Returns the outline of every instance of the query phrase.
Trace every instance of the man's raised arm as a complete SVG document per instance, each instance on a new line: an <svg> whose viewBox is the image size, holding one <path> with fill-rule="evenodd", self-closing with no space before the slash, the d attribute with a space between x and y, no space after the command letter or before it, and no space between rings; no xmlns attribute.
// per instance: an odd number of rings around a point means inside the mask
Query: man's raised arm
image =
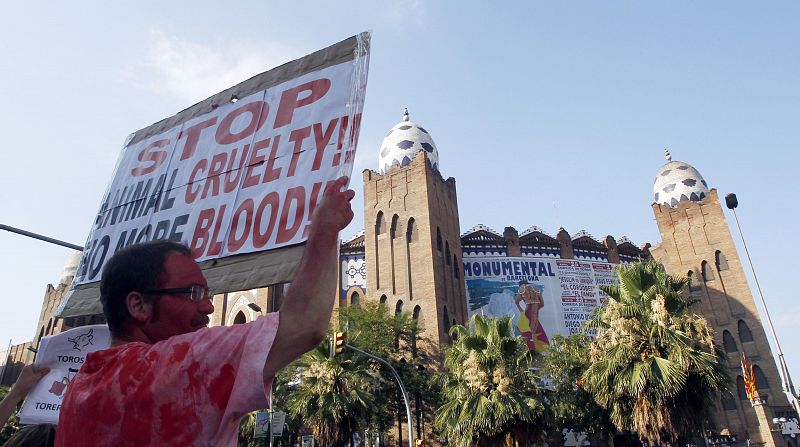
<svg viewBox="0 0 800 447"><path fill-rule="evenodd" d="M354 216L350 203L355 194L352 190L343 190L347 184L347 177L341 177L327 188L313 215L309 235L301 262L285 298L281 305L279 325L274 342L264 367L264 378L268 379L275 376L278 371L304 353L318 345L324 338L331 318L336 289L338 269L338 240L339 231L345 228Z"/></svg>

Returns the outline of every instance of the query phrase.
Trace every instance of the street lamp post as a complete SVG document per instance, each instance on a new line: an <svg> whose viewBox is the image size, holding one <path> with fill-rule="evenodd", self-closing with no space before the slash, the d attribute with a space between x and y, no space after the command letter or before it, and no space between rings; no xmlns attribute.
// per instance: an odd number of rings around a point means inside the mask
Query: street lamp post
<svg viewBox="0 0 800 447"><path fill-rule="evenodd" d="M382 358L348 344L346 344L345 347L375 360L384 365L392 372L399 386L405 404L408 430L408 443L409 447L413 447L414 440L412 420L410 406L407 392L401 378L395 369L391 364Z"/></svg>
<svg viewBox="0 0 800 447"><path fill-rule="evenodd" d="M17 228L2 224L0 224L0 230L4 230L22 235L47 242L62 246L73 249L79 251L84 251L84 247L59 240L42 235Z"/></svg>
<svg viewBox="0 0 800 447"><path fill-rule="evenodd" d="M781 377L783 391L790 396L791 403L796 412L800 415L800 404L791 379L788 368L785 362L784 356L766 304L746 243L735 209L739 206L737 197L733 192L725 196L726 205L733 213L746 255L759 295L760 299L778 355Z"/></svg>

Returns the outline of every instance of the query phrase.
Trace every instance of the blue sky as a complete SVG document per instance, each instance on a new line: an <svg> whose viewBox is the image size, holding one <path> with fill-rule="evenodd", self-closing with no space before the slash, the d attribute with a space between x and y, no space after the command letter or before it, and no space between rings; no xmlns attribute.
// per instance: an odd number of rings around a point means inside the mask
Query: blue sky
<svg viewBox="0 0 800 447"><path fill-rule="evenodd" d="M798 217L793 201L797 177L800 109L798 4L791 2L447 2L268 2L169 2L79 2L13 2L5 6L0 33L4 48L0 62L0 84L4 105L0 128L3 139L0 184L0 222L82 245L126 135L257 73L368 29L374 31L369 83L355 172L377 168L378 148L385 132L401 119L403 107L430 132L439 150L442 175L456 177L462 232L481 222L501 232L506 225L522 231L535 224L553 235L561 225L573 234L584 229L597 237L626 235L638 244L660 242L652 211L652 181L663 160L663 147L669 147L675 159L691 163L721 195L736 191L740 201L739 216L792 373L800 380L800 352L794 330L800 318L800 305L795 300L793 249ZM55 283L71 251L2 231L0 344L31 340L47 283ZM363 214L341 235L347 237L363 228ZM360 175L353 182L360 195Z"/></svg>

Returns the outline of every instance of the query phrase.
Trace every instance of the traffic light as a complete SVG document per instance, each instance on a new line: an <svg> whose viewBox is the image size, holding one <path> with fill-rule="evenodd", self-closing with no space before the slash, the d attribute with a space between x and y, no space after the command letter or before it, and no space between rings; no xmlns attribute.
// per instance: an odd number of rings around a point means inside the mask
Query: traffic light
<svg viewBox="0 0 800 447"><path fill-rule="evenodd" d="M343 331L338 331L334 333L334 337L332 342L331 353L331 358L343 353L346 343L347 333Z"/></svg>
<svg viewBox="0 0 800 447"><path fill-rule="evenodd" d="M425 446L425 440L423 439L416 439L415 444L416 447L421 447Z"/></svg>

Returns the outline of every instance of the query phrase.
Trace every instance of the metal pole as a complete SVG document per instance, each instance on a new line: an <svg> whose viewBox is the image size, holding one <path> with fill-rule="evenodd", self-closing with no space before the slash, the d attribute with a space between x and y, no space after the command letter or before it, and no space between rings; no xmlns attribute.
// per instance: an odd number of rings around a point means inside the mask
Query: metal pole
<svg viewBox="0 0 800 447"><path fill-rule="evenodd" d="M798 398L795 392L778 338L771 319L754 267L742 231L735 208L730 208L733 212L742 243L756 284L762 306L764 310L771 334L777 350L783 388L786 393L792 395L792 403L796 412L800 413L800 403L798 403Z"/></svg>
<svg viewBox="0 0 800 447"><path fill-rule="evenodd" d="M269 439L269 447L273 447L273 410L272 405L270 405L269 412L269 424L270 428Z"/></svg>
<svg viewBox="0 0 800 447"><path fill-rule="evenodd" d="M0 223L0 230L4 230L26 236L36 239L51 243L73 249L79 251L84 251L84 247L59 240L31 232L6 225Z"/></svg>
<svg viewBox="0 0 800 447"><path fill-rule="evenodd" d="M414 440L412 420L410 406L407 392L399 375L389 362L381 358L362 350L347 344L346 343L345 347L360 353L387 366L394 376L399 386L405 403L408 429L408 443L409 447L413 447Z"/></svg>

